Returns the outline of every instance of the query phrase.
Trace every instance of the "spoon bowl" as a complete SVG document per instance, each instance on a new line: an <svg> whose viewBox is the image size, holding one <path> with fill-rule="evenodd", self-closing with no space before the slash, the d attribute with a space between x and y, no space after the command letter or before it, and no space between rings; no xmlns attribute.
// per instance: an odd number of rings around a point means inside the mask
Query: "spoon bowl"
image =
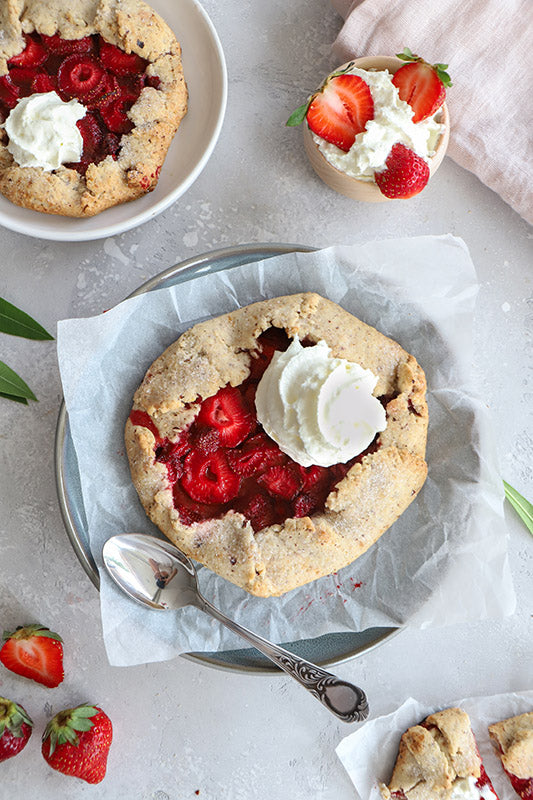
<svg viewBox="0 0 533 800"><path fill-rule="evenodd" d="M112 579L130 598L151 609L159 611L175 611L187 606L193 606L215 618L261 652L313 694L330 712L345 722L361 721L367 718L369 711L365 693L359 688L276 645L235 622L210 603L199 591L195 566L189 558L169 542L145 534L128 533L114 536L105 543L103 550L104 565Z"/></svg>

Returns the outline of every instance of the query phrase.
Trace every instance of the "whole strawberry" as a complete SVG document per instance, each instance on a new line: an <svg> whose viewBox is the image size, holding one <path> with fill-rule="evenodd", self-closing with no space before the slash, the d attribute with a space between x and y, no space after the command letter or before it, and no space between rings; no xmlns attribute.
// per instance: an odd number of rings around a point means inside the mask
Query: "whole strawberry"
<svg viewBox="0 0 533 800"><path fill-rule="evenodd" d="M16 703L4 697L0 697L0 762L8 759L18 754L26 745L31 735L33 723L24 708Z"/></svg>
<svg viewBox="0 0 533 800"><path fill-rule="evenodd" d="M382 194L391 199L407 199L419 193L428 183L430 172L428 164L414 152L400 143L395 143L386 159L384 171L375 173L375 180Z"/></svg>
<svg viewBox="0 0 533 800"><path fill-rule="evenodd" d="M3 637L4 643L0 649L0 660L10 671L38 682L50 688L57 687L64 679L62 638L58 634L39 624L31 624L24 627L20 626L13 632L4 632Z"/></svg>
<svg viewBox="0 0 533 800"><path fill-rule="evenodd" d="M62 711L50 720L43 734L42 753L48 764L54 769L64 774L79 778L89 783L94 784L101 782L105 776L109 749L112 741L112 724L110 718L98 707L85 704Z"/></svg>

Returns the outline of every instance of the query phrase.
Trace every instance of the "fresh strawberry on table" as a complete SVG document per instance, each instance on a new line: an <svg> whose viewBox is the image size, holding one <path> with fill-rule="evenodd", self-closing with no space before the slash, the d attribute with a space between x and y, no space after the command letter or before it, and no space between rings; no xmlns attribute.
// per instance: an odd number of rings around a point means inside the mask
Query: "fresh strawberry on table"
<svg viewBox="0 0 533 800"><path fill-rule="evenodd" d="M42 755L52 768L64 774L79 778L91 784L101 783L105 775L108 755L112 739L112 722L103 710L97 706L84 704L60 712L50 720L43 734Z"/></svg>
<svg viewBox="0 0 533 800"><path fill-rule="evenodd" d="M369 85L359 76L341 72L330 75L308 102L296 109L287 122L287 126L297 126L306 119L310 129L317 135L346 152L351 148L357 135L365 130L367 124L374 116L374 104Z"/></svg>
<svg viewBox="0 0 533 800"><path fill-rule="evenodd" d="M23 707L12 701L4 697L0 697L0 762L4 761L18 754L26 745L31 735L33 723L29 716Z"/></svg>
<svg viewBox="0 0 533 800"><path fill-rule="evenodd" d="M39 624L32 624L23 627L19 626L14 632L4 632L3 637L4 642L0 650L0 660L10 671L38 682L50 688L57 687L64 679L62 638L58 634Z"/></svg>
<svg viewBox="0 0 533 800"><path fill-rule="evenodd" d="M413 122L417 123L432 116L444 103L446 96L446 88L452 85L450 77L447 71L448 65L439 63L432 65L417 55L412 53L409 48L405 48L402 54L396 54L399 59L408 62L397 70L392 79L393 84L398 88L400 99L408 103L414 110Z"/></svg>
<svg viewBox="0 0 533 800"><path fill-rule="evenodd" d="M413 151L398 142L392 148L386 160L384 170L375 174L375 180L382 194L391 199L407 199L419 193L428 183L430 172L427 162Z"/></svg>

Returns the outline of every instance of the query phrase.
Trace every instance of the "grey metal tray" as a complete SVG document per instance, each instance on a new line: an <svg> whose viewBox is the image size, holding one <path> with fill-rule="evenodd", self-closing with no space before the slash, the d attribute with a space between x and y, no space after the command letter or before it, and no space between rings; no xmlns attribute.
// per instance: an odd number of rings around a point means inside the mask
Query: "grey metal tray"
<svg viewBox="0 0 533 800"><path fill-rule="evenodd" d="M73 548L82 566L96 588L99 589L99 574L91 553L76 454L70 433L66 408L63 401L60 409L56 431L55 452L56 485L61 512L67 533ZM309 251L313 248L292 244L246 244L207 253L185 261L162 272L139 287L129 297L191 280L198 276L269 258L286 252ZM378 646L399 632L399 628L384 627L368 629L362 632L333 633L314 638L283 643L287 649L321 666L334 666L363 654ZM211 652L196 652L183 654L188 658L206 665L232 671L259 673L274 673L279 670L252 647L238 650Z"/></svg>

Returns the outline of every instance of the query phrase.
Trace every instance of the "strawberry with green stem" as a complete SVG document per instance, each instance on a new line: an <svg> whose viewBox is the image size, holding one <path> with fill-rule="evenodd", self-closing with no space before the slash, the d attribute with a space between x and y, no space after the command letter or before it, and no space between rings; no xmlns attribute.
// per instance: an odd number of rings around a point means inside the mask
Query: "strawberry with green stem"
<svg viewBox="0 0 533 800"><path fill-rule="evenodd" d="M24 677L29 678L50 688L57 687L64 679L62 638L58 634L39 624L31 624L24 627L20 626L13 632L4 632L3 636L4 642L0 650L0 662L9 670Z"/></svg>
<svg viewBox="0 0 533 800"><path fill-rule="evenodd" d="M4 761L18 754L27 744L32 732L33 722L23 707L14 702L4 697L0 697L0 762Z"/></svg>
<svg viewBox="0 0 533 800"><path fill-rule="evenodd" d="M408 103L414 109L413 122L417 123L430 117L442 106L446 97L446 87L452 87L451 78L447 71L448 65L440 63L430 64L406 47L403 52L396 56L401 60L407 62L397 70L392 79L392 83L398 88L400 99Z"/></svg>
<svg viewBox="0 0 533 800"><path fill-rule="evenodd" d="M61 711L50 720L43 734L42 754L47 763L54 769L64 774L79 778L91 784L100 783L105 776L108 755L112 740L112 722L103 710L97 706L83 704L76 707Z"/></svg>

